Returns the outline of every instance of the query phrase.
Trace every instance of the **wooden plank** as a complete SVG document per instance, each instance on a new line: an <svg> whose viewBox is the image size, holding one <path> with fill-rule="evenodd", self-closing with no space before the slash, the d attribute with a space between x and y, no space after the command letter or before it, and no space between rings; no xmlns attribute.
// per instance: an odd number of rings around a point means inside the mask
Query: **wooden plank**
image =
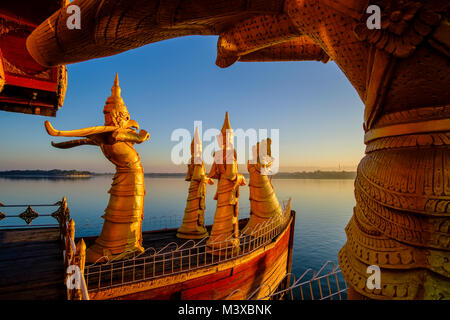
<svg viewBox="0 0 450 320"><path fill-rule="evenodd" d="M0 279L0 299L65 299L64 276L64 266L59 237L59 228L40 228L38 229L24 229L0 230L0 273L2 276Z"/></svg>
<svg viewBox="0 0 450 320"><path fill-rule="evenodd" d="M51 241L56 241L60 239L59 232L59 228L34 228L26 229L0 230L0 245L3 247L7 245L13 245L15 244L24 245L20 242L37 242L42 241L46 242Z"/></svg>
<svg viewBox="0 0 450 320"><path fill-rule="evenodd" d="M1 286L0 291L1 294L13 293L15 292L31 290L37 290L41 288L46 286L60 284L64 286L64 282L63 279L52 277L48 277L44 274L42 278L37 279L33 279L25 281L25 280L19 283L14 283Z"/></svg>
<svg viewBox="0 0 450 320"><path fill-rule="evenodd" d="M62 260L62 255L58 254L51 254L53 255L48 255L28 257L17 259L17 258L0 262L0 275L1 272L9 274L14 274L15 271L21 269L31 268L34 270L29 270L29 273L31 273L35 270L43 270L44 268L50 267L53 265L58 265Z"/></svg>
<svg viewBox="0 0 450 320"><path fill-rule="evenodd" d="M18 265L16 268L3 271L2 276L0 279L0 283L19 283L25 281L31 281L37 279L45 279L55 277L62 279L64 278L64 267L62 261L52 260L47 261L42 261L33 268L33 264L27 265Z"/></svg>
<svg viewBox="0 0 450 320"><path fill-rule="evenodd" d="M0 291L0 300L62 300L66 299L66 295L65 288L64 284L57 283L53 284L49 284L44 286L40 285L33 287L32 285L24 290L9 292L4 293Z"/></svg>
<svg viewBox="0 0 450 320"><path fill-rule="evenodd" d="M61 255L62 257L62 252L59 245L55 243L49 243L48 245L36 244L29 244L25 246L21 247L11 247L1 248L0 253L0 265L5 261L34 258L35 257Z"/></svg>
<svg viewBox="0 0 450 320"><path fill-rule="evenodd" d="M6 244L0 244L2 248L17 252L21 250L32 250L39 247L46 248L57 249L61 248L61 241L57 241L51 240L53 241L29 241L17 242ZM0 256L4 254L0 253Z"/></svg>

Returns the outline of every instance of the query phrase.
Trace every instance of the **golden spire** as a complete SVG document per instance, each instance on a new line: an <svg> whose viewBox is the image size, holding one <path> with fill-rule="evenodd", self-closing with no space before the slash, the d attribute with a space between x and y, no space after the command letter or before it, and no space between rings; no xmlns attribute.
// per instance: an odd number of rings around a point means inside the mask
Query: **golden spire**
<svg viewBox="0 0 450 320"><path fill-rule="evenodd" d="M121 89L119 85L119 81L118 74L117 72L116 74L113 86L111 89L111 96L115 98L121 98Z"/></svg>
<svg viewBox="0 0 450 320"><path fill-rule="evenodd" d="M229 115L227 111L226 113L224 123L222 128L221 131L224 136L226 136L226 131L229 130L233 131L233 130L230 124Z"/></svg>
<svg viewBox="0 0 450 320"><path fill-rule="evenodd" d="M121 96L121 89L119 85L119 82L118 73L116 73L114 83L111 89L111 95L106 101L104 108L104 113L108 113L112 111L113 109L117 110L124 109L127 111L126 107L123 100Z"/></svg>
<svg viewBox="0 0 450 320"><path fill-rule="evenodd" d="M225 118L222 129L221 130L222 142L222 146L225 146L227 143L227 130L230 135L233 135L233 130L230 124L229 115L227 111L225 117ZM217 137L219 142L220 144L220 135Z"/></svg>

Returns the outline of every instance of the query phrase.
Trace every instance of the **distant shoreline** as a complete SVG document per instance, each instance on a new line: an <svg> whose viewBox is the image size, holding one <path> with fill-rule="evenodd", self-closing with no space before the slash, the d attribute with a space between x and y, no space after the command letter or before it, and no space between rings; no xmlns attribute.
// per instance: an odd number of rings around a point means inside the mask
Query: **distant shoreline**
<svg viewBox="0 0 450 320"><path fill-rule="evenodd" d="M20 170L0 171L0 177L15 178L15 177L20 178L55 178L59 177L64 178L89 178L96 174L88 171L66 170L62 170L54 169L52 170Z"/></svg>
<svg viewBox="0 0 450 320"><path fill-rule="evenodd" d="M0 177L13 179L16 178L53 178L76 179L82 179L91 178L97 176L113 175L113 173L98 173L86 171L66 170L52 169L54 170L20 170L0 171ZM280 172L273 176L273 179L350 179L355 179L357 173L353 171L324 171L316 170L318 171L306 172L307 171L299 172ZM145 177L170 178L184 178L187 173L145 173ZM244 176L248 177L248 173L244 173Z"/></svg>

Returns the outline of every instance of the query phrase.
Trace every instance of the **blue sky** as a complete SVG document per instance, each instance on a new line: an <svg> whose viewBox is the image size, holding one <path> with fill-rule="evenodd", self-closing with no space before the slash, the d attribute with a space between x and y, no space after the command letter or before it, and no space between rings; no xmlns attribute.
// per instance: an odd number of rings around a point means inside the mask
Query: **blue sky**
<svg viewBox="0 0 450 320"><path fill-rule="evenodd" d="M229 111L232 128L280 129L280 171L329 170L345 169L354 171L364 152L362 123L363 119L363 104L356 92L335 63L305 62L237 63L224 70L215 65L217 36L195 36L174 39L152 44L111 57L97 59L68 66L68 90L63 108L58 111L56 119L0 111L0 134L4 137L0 141L0 170L25 169L74 169L113 173L114 167L104 159L97 147L85 146L67 150L59 150L50 146L50 140L61 141L47 135L43 124L45 120L50 120L55 128L65 130L103 124L103 106L110 93L116 71L118 72L124 100L133 119L137 120L142 128L150 132L150 141L137 146L146 172L185 172L185 166L176 166L171 163L170 156L171 150L176 143L170 140L173 129L184 128L193 131L194 120L203 120L203 130L222 127L225 111Z"/></svg>

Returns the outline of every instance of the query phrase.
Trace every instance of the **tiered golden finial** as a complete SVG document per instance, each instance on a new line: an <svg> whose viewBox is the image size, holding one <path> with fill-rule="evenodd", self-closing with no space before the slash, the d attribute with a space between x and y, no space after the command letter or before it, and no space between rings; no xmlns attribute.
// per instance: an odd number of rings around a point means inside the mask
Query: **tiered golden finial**
<svg viewBox="0 0 450 320"><path fill-rule="evenodd" d="M208 233L204 225L205 200L206 192L206 184L214 184L213 180L206 176L205 171L204 164L202 160L202 144L197 127L196 126L195 134L191 144L191 161L188 167L186 181L190 181L189 191L183 221L181 226L177 232L177 237L187 239L201 239L208 236Z"/></svg>
<svg viewBox="0 0 450 320"><path fill-rule="evenodd" d="M222 149L214 154L214 162L208 177L218 180L217 190L214 198L217 202L215 215L210 237L207 242L207 250L212 254L219 255L236 253L239 249L239 229L238 225L239 207L239 186L245 185L245 178L238 172L236 152L233 147L233 140L232 129L229 120L228 112L227 111L221 134L217 137Z"/></svg>
<svg viewBox="0 0 450 320"><path fill-rule="evenodd" d="M258 142L256 146L253 146L253 159L257 161L254 163L248 162L248 171L250 175L249 185L250 191L250 219L243 231L243 233L250 235L257 230L260 224L277 217L281 217L282 213L282 209L277 198L270 180L267 174L271 167L273 158L271 156L271 138Z"/></svg>
<svg viewBox="0 0 450 320"><path fill-rule="evenodd" d="M105 157L116 166L116 172L113 179L108 206L105 210L103 227L100 235L92 246L86 250L86 262L97 262L114 259L121 259L137 252L143 252L142 241L142 224L145 192L144 179L144 174L139 155L133 147L133 143L141 143L149 139L149 134L144 130L136 131L139 127L138 123L131 119L121 96L121 91L117 74L111 91L111 96L107 99L104 107L105 125L69 131L63 131L55 130L47 120L45 124L48 133L54 136L81 137L85 138L59 143L51 143L55 147L64 149L84 145L95 145L100 147Z"/></svg>
<svg viewBox="0 0 450 320"><path fill-rule="evenodd" d="M116 74L114 82L114 83L111 89L111 96L107 98L104 108L104 113L108 113L112 111L113 110L126 109L123 99L121 96L121 89L119 85L119 80L117 72Z"/></svg>

